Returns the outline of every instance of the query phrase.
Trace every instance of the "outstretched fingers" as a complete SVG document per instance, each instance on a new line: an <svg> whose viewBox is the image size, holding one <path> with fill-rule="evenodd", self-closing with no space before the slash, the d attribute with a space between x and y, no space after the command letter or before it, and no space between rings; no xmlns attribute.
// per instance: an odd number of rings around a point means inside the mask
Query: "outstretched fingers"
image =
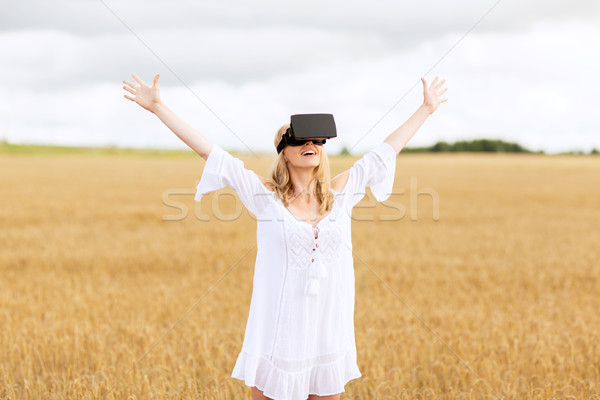
<svg viewBox="0 0 600 400"><path fill-rule="evenodd" d="M423 82L425 97L429 97L434 100L435 98L439 99L439 103L442 103L448 101L448 98L440 99L443 94L449 89L443 86L445 82L445 78L440 81L437 75L430 85L428 85L424 77L421 78L422 83Z"/></svg>
<svg viewBox="0 0 600 400"><path fill-rule="evenodd" d="M139 89L139 86L129 81L125 80L122 82L128 85L132 88L136 90Z"/></svg>
<svg viewBox="0 0 600 400"><path fill-rule="evenodd" d="M127 86L123 86L123 90L124 89L129 92L133 94L137 93L136 92L136 91Z"/></svg>
<svg viewBox="0 0 600 400"><path fill-rule="evenodd" d="M129 100L134 101L136 100L132 97L130 96L129 96L126 94L124 94L124 97Z"/></svg>
<svg viewBox="0 0 600 400"><path fill-rule="evenodd" d="M145 85L144 84L143 80L136 75L134 74L132 74L133 78L141 85Z"/></svg>

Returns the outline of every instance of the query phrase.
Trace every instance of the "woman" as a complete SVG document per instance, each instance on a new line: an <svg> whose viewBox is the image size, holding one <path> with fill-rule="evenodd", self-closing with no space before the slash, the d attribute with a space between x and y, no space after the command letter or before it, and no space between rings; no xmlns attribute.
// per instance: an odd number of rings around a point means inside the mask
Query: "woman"
<svg viewBox="0 0 600 400"><path fill-rule="evenodd" d="M426 119L445 99L439 98L446 90L436 76L430 86L422 77L424 102L410 118L383 141L353 164L351 168L330 179L328 159L321 140L315 138L297 142L295 146L287 144L278 155L270 178L260 177L244 167L243 162L209 141L201 134L174 114L160 99L158 81L160 75L156 75L151 87L134 74L137 84L125 80L123 88L135 96L123 95L155 115L184 142L206 160L195 198L198 202L205 193L228 186L234 189L248 210L257 216L257 257L254 272L252 299L243 344L231 376L241 380L252 388L253 399L296 400L339 399L347 381L362 376L357 366L354 330L354 277L351 236L351 211L365 194L368 185L379 202L387 199L391 193L394 179L396 156ZM274 143L276 148L290 124L285 124L277 132Z"/></svg>

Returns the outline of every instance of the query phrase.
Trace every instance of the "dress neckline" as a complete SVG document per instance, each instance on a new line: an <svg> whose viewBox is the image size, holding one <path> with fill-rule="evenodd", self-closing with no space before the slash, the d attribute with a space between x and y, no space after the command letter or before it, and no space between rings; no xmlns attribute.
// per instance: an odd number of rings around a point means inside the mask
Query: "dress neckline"
<svg viewBox="0 0 600 400"><path fill-rule="evenodd" d="M276 195L278 202L284 210L288 213L298 222L305 224L309 226L314 230L316 230L320 225L323 222L333 213L337 204L337 202L334 197L334 200L333 205L329 213L324 216L323 218L318 221L316 225L313 226L312 223L306 221L296 216L286 207L285 206L281 200ZM336 193L340 193L332 189L329 190L335 194Z"/></svg>

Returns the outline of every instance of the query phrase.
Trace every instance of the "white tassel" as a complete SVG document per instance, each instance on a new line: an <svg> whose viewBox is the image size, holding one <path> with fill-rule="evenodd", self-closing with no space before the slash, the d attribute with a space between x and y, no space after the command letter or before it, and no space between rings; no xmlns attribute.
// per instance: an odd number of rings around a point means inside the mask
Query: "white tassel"
<svg viewBox="0 0 600 400"><path fill-rule="evenodd" d="M327 268L325 267L324 263L322 263L320 259L317 260L317 265L314 267L317 267L318 273L321 278L327 278L328 274Z"/></svg>
<svg viewBox="0 0 600 400"><path fill-rule="evenodd" d="M328 274L327 270L324 264L319 259L315 259L315 261L309 268L309 276L312 278L327 278Z"/></svg>
<svg viewBox="0 0 600 400"><path fill-rule="evenodd" d="M308 274L310 278L316 278L320 276L319 271L318 264L319 264L318 260L314 260L317 262L315 263L313 263L309 268L309 272Z"/></svg>
<svg viewBox="0 0 600 400"><path fill-rule="evenodd" d="M305 288L305 291L304 291L306 295L315 295L318 293L320 285L318 280L313 278L312 278L308 280L307 280Z"/></svg>

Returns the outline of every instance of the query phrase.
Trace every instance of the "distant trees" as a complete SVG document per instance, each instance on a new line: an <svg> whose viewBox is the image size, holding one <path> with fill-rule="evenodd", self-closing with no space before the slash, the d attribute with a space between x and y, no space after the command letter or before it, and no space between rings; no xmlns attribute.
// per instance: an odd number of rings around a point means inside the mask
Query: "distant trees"
<svg viewBox="0 0 600 400"><path fill-rule="evenodd" d="M345 144L340 151L339 154L341 156L350 155L350 152L347 146Z"/></svg>
<svg viewBox="0 0 600 400"><path fill-rule="evenodd" d="M493 152L520 153L530 153L545 154L544 150L534 151L528 149L517 143L509 142L493 139L476 139L468 141L457 141L453 143L449 143L445 141L437 141L433 146L419 147L405 147L401 152L410 152L414 153L421 152ZM558 153L565 155L584 155L588 153L581 150L572 150ZM600 154L598 149L594 148L589 151L590 156Z"/></svg>
<svg viewBox="0 0 600 400"><path fill-rule="evenodd" d="M517 143L507 142L501 140L489 139L475 139L477 140L465 141L458 141L453 143L449 143L444 141L439 141L432 146L424 147L407 147L402 150L404 152L502 152L525 153L533 153L535 152L526 148ZM538 153L543 153L543 151L539 151Z"/></svg>

